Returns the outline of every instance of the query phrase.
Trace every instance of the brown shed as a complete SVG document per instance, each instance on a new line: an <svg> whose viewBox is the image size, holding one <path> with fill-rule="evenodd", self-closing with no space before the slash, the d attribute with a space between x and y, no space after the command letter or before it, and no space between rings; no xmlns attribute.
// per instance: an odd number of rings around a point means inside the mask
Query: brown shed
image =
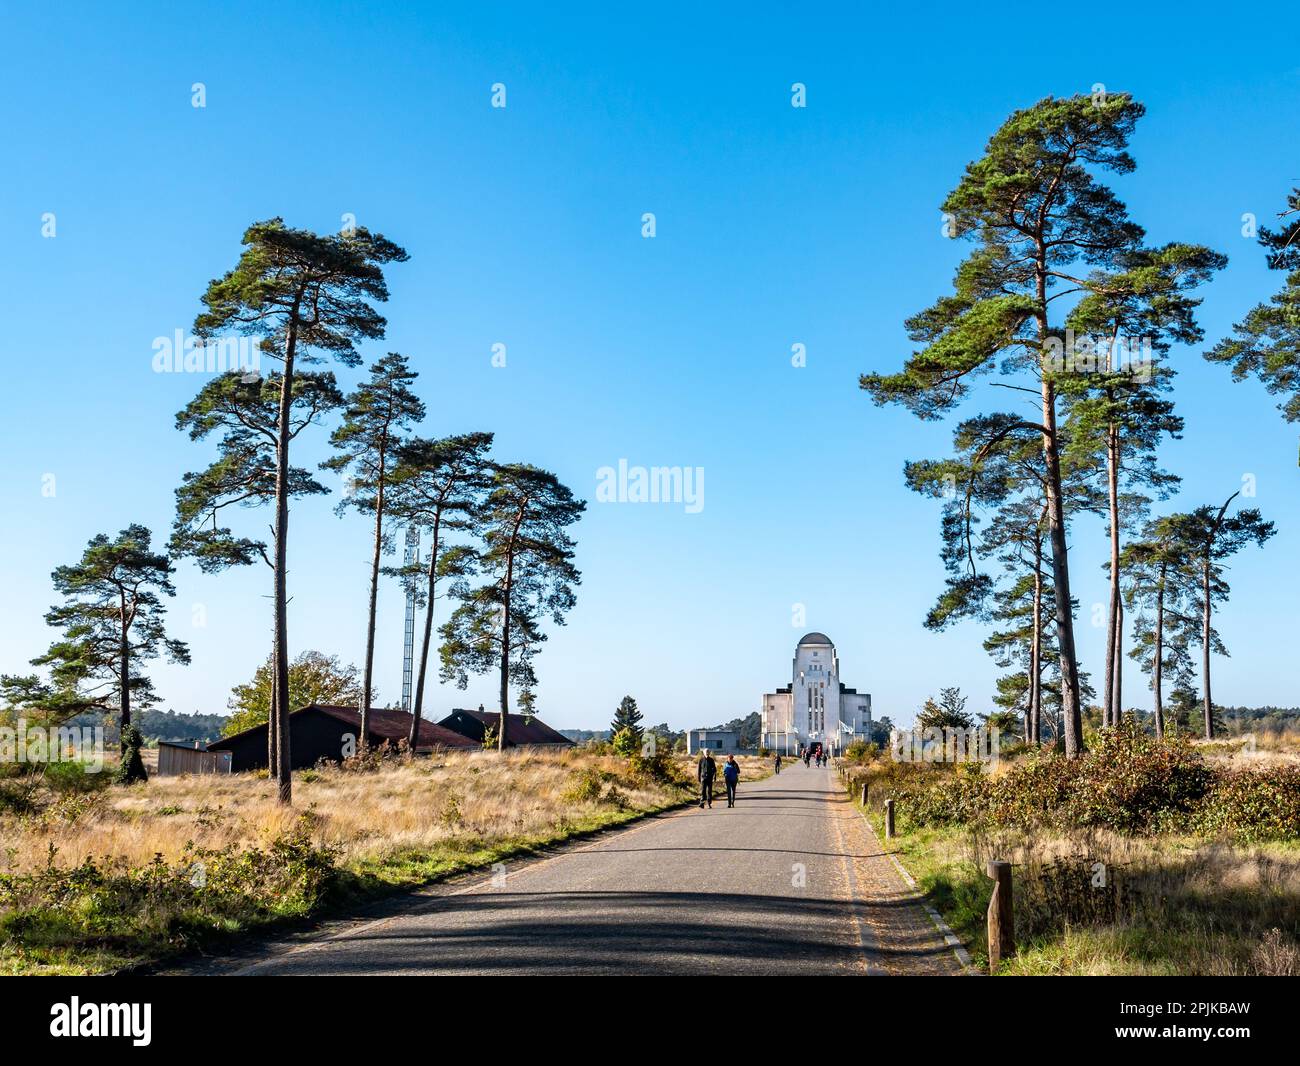
<svg viewBox="0 0 1300 1066"><path fill-rule="evenodd" d="M290 716L290 756L293 769L312 767L321 760L340 762L346 752L356 749L360 731L360 713L357 708L327 705L312 705L293 712ZM268 761L267 745L268 727L264 724L209 744L208 752L230 752L234 772L265 768ZM387 741L395 746L408 737L412 715L400 710L375 708L370 713L368 740L370 746L377 747ZM427 753L441 749L473 750L480 746L461 735L424 719L420 722L416 753Z"/></svg>

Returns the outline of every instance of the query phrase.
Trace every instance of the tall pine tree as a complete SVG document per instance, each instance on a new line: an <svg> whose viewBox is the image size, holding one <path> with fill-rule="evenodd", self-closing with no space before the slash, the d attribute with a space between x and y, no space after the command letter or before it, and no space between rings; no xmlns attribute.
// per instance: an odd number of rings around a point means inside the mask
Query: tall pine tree
<svg viewBox="0 0 1300 1066"><path fill-rule="evenodd" d="M1212 623L1214 604L1226 600L1230 592L1224 573L1224 561L1252 542L1261 547L1275 532L1273 522L1264 521L1258 509L1244 509L1232 516L1227 511L1240 492L1234 492L1217 511L1212 505L1204 505L1191 512L1171 516L1169 520L1176 537L1187 557L1194 562L1200 576L1202 620L1201 644L1202 656L1202 698L1205 739L1214 737L1214 711L1211 682L1211 654L1214 649Z"/></svg>
<svg viewBox="0 0 1300 1066"><path fill-rule="evenodd" d="M349 472L349 488L337 509L340 513L350 508L373 517L373 529L362 689L361 693L359 746L362 751L368 746L379 579L383 552L391 546L391 532L388 528L387 494L394 464L404 431L424 418L425 407L409 387L418 375L411 370L405 357L397 353L389 353L372 365L370 375L348 398L343 420L330 439L338 454L322 464L322 468Z"/></svg>
<svg viewBox="0 0 1300 1066"><path fill-rule="evenodd" d="M942 207L956 236L976 242L977 248L957 271L954 291L908 321L909 336L920 345L897 374L865 374L860 383L877 403L901 403L925 420L939 418L963 401L980 375L1035 396L1037 418L1016 418L1004 430L1039 441L1057 611L1056 627L1061 659L1066 754L1073 758L1082 752L1082 695L1076 649L1067 540L1067 511L1062 478L1062 436L1058 421L1058 360L1065 328L1056 301L1063 293L1091 291L1078 265L1108 271L1141 245L1143 231L1128 219L1125 207L1094 175L1101 170L1124 174L1135 168L1126 146L1144 107L1124 93L1104 97L1047 98L1011 116L991 138L982 157L971 164Z"/></svg>
<svg viewBox="0 0 1300 1066"><path fill-rule="evenodd" d="M289 718L287 595L287 562L289 502L294 493L295 476L289 450L295 435L293 414L300 365L319 360L315 352L325 352L346 366L361 363L355 347L359 341L383 338L386 321L372 306L389 298L382 267L408 259L407 253L391 241L362 227L332 236L286 227L280 217L250 225L243 237L244 250L234 268L211 282L202 299L207 309L196 318L195 334L206 340L230 331L260 337L259 352L280 364L278 401L274 424L274 514L271 563L273 570L273 652L276 678L271 731L276 756L270 771L278 783L281 803L292 802Z"/></svg>
<svg viewBox="0 0 1300 1066"><path fill-rule="evenodd" d="M1105 457L1097 469L1105 498L1110 550L1108 569L1110 573L1103 718L1106 725L1118 725L1122 708L1123 611L1121 593L1121 533L1138 522L1148 502L1142 491L1150 489L1162 500L1173 492L1178 479L1159 468L1156 458L1163 436L1178 437L1184 427L1168 396L1173 372L1161 360L1174 343L1195 343L1204 336L1193 315L1200 302L1189 294L1226 265L1226 258L1200 246L1173 244L1155 249L1140 249L1119 255L1110 271L1095 271L1088 279L1088 289L1066 320L1074 355L1073 370L1062 375L1058 384L1067 404L1068 451L1077 451L1074 466L1086 468L1092 455Z"/></svg>
<svg viewBox="0 0 1300 1066"><path fill-rule="evenodd" d="M427 565L417 558L410 566L394 569L407 589L425 609L420 658L413 698L412 718L408 740L414 751L423 710L438 586L440 581L450 581L455 589L472 571L477 555L469 545L446 546L446 539L459 531L474 531L483 496L489 486L490 470L488 456L494 436L490 433L476 432L434 440L414 439L401 448L392 483L392 507L395 517L426 532L430 540Z"/></svg>
<svg viewBox="0 0 1300 1066"><path fill-rule="evenodd" d="M499 677L500 726L497 741L503 751L509 744L509 690L512 682L532 692L536 681L532 663L538 645L547 639L541 625L547 616L559 626L576 601L575 588L581 577L573 563L574 543L566 529L580 518L586 506L551 473L527 464L507 464L493 467L489 490L477 519L483 542L476 564L484 582L465 591L463 601L442 628L442 676L465 688L468 674L497 669Z"/></svg>

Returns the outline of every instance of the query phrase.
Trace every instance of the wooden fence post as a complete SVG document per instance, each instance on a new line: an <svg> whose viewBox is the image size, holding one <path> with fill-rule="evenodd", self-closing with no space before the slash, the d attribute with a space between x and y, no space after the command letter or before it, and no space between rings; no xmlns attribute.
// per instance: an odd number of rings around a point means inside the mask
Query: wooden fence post
<svg viewBox="0 0 1300 1066"><path fill-rule="evenodd" d="M1012 865L1007 861L989 860L986 873L995 883L987 914L987 925L989 964L990 974L994 973L1002 960L1015 955L1013 898L1012 891Z"/></svg>
<svg viewBox="0 0 1300 1066"><path fill-rule="evenodd" d="M894 800L891 798L886 800L884 805L885 817L885 831L887 840L895 838L895 821Z"/></svg>
<svg viewBox="0 0 1300 1066"><path fill-rule="evenodd" d="M864 782L861 786L861 805L866 808L868 799L869 789L869 785Z"/></svg>

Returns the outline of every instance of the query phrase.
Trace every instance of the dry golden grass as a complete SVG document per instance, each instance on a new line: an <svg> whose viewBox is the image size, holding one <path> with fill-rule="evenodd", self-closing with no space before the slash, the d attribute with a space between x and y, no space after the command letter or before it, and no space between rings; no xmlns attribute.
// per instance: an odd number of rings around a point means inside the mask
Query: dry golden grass
<svg viewBox="0 0 1300 1066"><path fill-rule="evenodd" d="M1230 736L1210 741L1197 741L1194 746L1200 750L1209 763L1236 769L1265 769L1277 766L1300 765L1300 733L1288 731L1263 731L1243 737Z"/></svg>
<svg viewBox="0 0 1300 1066"><path fill-rule="evenodd" d="M385 766L369 773L350 773L334 768L296 773L293 808L278 805L272 783L255 775L156 777L140 787L112 786L100 792L59 799L38 816L0 816L0 872L27 872L45 865L52 845L60 866L74 866L84 859L110 857L135 866L161 854L166 861L179 859L188 841L209 849L263 844L288 830L305 811L311 813L313 839L338 848L341 866L374 865L393 854L489 846L513 839L536 840L563 835L562 826L597 821L613 813L657 810L681 797L678 790L629 773L626 761L577 752L524 751L507 753L454 753Z"/></svg>
<svg viewBox="0 0 1300 1066"><path fill-rule="evenodd" d="M1288 843L1249 847L1180 837L1131 837L1100 830L1066 834L1016 830L976 831L954 828L920 831L903 840L904 862L938 899L951 924L961 930L978 958L985 952L983 920L991 884L982 872L989 858L1009 860L1014 866L1018 955L1003 972L1023 975L1066 974L1300 975L1300 850ZM1112 907L1100 905L1094 863L1104 863L1104 876L1116 886Z"/></svg>

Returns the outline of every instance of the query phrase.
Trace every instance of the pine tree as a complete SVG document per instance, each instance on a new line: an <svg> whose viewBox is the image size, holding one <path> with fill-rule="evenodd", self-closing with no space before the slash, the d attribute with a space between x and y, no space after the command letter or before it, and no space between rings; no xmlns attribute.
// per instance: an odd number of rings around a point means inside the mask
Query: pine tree
<svg viewBox="0 0 1300 1066"><path fill-rule="evenodd" d="M50 668L51 693L76 693L72 702L117 710L121 737L125 782L144 779L143 763L128 757L133 707L145 707L156 701L151 680L139 670L139 665L162 655L175 664L190 662L187 644L166 635L164 597L175 596L172 560L151 548L152 533L146 527L133 523L111 540L105 533L93 537L78 563L58 567L52 574L53 585L66 601L51 608L44 618L49 626L63 630L63 637L32 663Z"/></svg>
<svg viewBox="0 0 1300 1066"><path fill-rule="evenodd" d="M1063 334L1062 323L1051 321L1056 298L1068 289L1089 292L1089 278L1079 276L1077 263L1108 271L1141 245L1143 234L1111 191L1094 179L1094 171L1130 172L1135 166L1125 147L1144 108L1126 94L1111 94L1103 100L1082 96L1066 99L1048 98L1011 116L990 140L983 157L969 165L962 180L942 205L956 236L977 241L978 248L957 270L954 293L907 321L910 337L922 345L895 375L865 374L860 383L877 403L902 403L923 419L937 419L967 398L973 377L991 373L1003 385L1035 395L1040 418L1010 420L1001 431L1040 442L1054 587L1057 591L1057 639L1060 646L1066 754L1073 758L1082 752L1082 699L1075 640L1067 541L1067 509L1063 491L1061 430L1058 424L1058 354Z"/></svg>
<svg viewBox="0 0 1300 1066"><path fill-rule="evenodd" d="M917 715L917 725L926 729L934 728L945 729L968 729L974 724L974 717L966 711L967 697L961 695L959 687L941 688L939 698L928 697Z"/></svg>
<svg viewBox="0 0 1300 1066"><path fill-rule="evenodd" d="M1300 422L1300 186L1289 194L1287 209L1278 216L1286 222L1277 230L1260 227L1259 236L1270 269L1288 272L1283 287L1271 300L1252 309L1243 321L1234 326L1234 336L1222 341L1206 354L1208 360L1230 365L1234 381L1256 376L1271 394L1281 394L1287 398L1278 406L1287 422Z"/></svg>
<svg viewBox="0 0 1300 1066"><path fill-rule="evenodd" d="M586 507L551 473L527 464L496 465L491 472L489 491L476 520L483 542L476 565L485 583L465 589L461 604L442 627L442 677L465 688L470 673L483 673L496 667L499 674L500 728L497 742L502 751L509 745L508 713L510 683L532 690L536 680L532 664L538 645L547 639L540 626L547 615L559 626L576 601L575 587L581 576L572 563L574 544L566 529L580 517Z"/></svg>
<svg viewBox="0 0 1300 1066"><path fill-rule="evenodd" d="M1103 710L1104 725L1118 726L1122 708L1123 614L1121 592L1121 535L1141 517L1148 501L1140 492L1150 488L1163 500L1173 492L1178 479L1157 467L1156 455L1163 436L1178 437L1184 425L1167 396L1173 374L1159 359L1176 343L1194 344L1204 336L1193 315L1200 302L1189 294L1226 265L1226 258L1201 246L1172 244L1156 249L1140 249L1117 256L1112 270L1094 272L1087 280L1087 290L1066 320L1075 353L1074 369L1062 375L1058 384L1067 405L1068 451L1076 452L1074 466L1086 467L1091 456L1105 456L1097 470L1107 502L1110 587Z"/></svg>
<svg viewBox="0 0 1300 1066"><path fill-rule="evenodd" d="M637 708L636 700L630 696L624 696L616 710L610 726L612 735L626 729L639 747L643 731L639 724L643 716Z"/></svg>
<svg viewBox="0 0 1300 1066"><path fill-rule="evenodd" d="M996 632L984 645L1001 666L1010 666L1017 651L1023 651L1023 682L1001 679L998 698L1007 706L1023 705L1026 742L1040 743L1044 666L1059 670L1059 656L1046 654L1046 647L1056 639L1049 631L1055 600L1052 591L1047 496L1039 443L1014 432L1019 416L998 414L966 420L954 432L955 456L949 460L909 462L904 472L910 488L944 500L941 553L948 575L945 588L925 620L927 628L941 630L963 618L1002 624L1023 610L1024 645L1017 650L1014 634ZM1073 469L1068 457L1062 462L1062 488L1073 512L1098 509L1100 499L1090 484L1090 471ZM1000 573L989 573L988 563L1000 563ZM1025 595L1029 603L1016 604Z"/></svg>
<svg viewBox="0 0 1300 1066"><path fill-rule="evenodd" d="M1129 654L1149 677L1153 698L1153 721L1157 738L1166 734L1163 693L1166 677L1179 688L1190 688L1194 674L1190 649L1198 641L1199 583L1195 569L1169 518L1161 518L1148 522L1140 539L1125 546L1121 558L1126 608L1138 611L1134 625L1134 646ZM1216 632L1211 630L1211 643L1215 651L1225 652Z"/></svg>
<svg viewBox="0 0 1300 1066"><path fill-rule="evenodd" d="M279 217L251 225L242 237L245 248L234 268L210 284L202 299L207 309L196 318L195 333L206 341L228 330L261 337L259 348L263 356L280 362L278 405L271 431L274 448L273 597L273 650L276 678L271 740L275 757L270 771L278 783L281 803L292 802L288 717L287 552L289 501L295 493L295 471L290 462L290 447L301 426L295 430L293 417L300 365L317 360L314 351L324 351L348 367L361 363L354 346L362 340L383 338L386 321L371 305L387 301L388 293L382 267L388 263L406 261L407 253L394 243L361 227L334 236L287 228Z"/></svg>
<svg viewBox="0 0 1300 1066"><path fill-rule="evenodd" d="M387 526L386 497L396 454L402 442L401 434L424 417L425 407L409 387L417 376L401 354L389 353L372 366L370 376L348 399L343 421L331 436L331 443L340 453L321 465L337 472L350 471L350 490L336 508L340 514L348 508L372 515L374 524L369 579L369 595L361 697L359 750L365 750L369 733L379 578L383 551L391 548L391 532Z"/></svg>
<svg viewBox="0 0 1300 1066"><path fill-rule="evenodd" d="M236 534L225 522L232 510L275 504L281 483L277 473L277 452L281 419L282 378L274 372L264 378L232 372L208 380L193 401L176 416L176 425L196 441L218 433L217 458L205 471L185 474L176 493L177 510L169 548L176 557L191 556L203 572L212 573L261 560L275 573L276 561L265 542ZM331 373L298 371L289 398L290 407L284 421L291 439L344 402ZM282 765L280 741L284 719L274 711L277 689L273 684L268 733L268 764L273 781L287 768L287 748ZM304 467L289 467L286 490L290 499L329 492ZM272 633L271 676L277 677L277 644Z"/></svg>
<svg viewBox="0 0 1300 1066"><path fill-rule="evenodd" d="M1212 619L1214 603L1226 601L1230 590L1223 573L1222 562L1250 543L1261 546L1275 533L1274 524L1263 520L1258 509L1245 509L1231 516L1226 513L1239 492L1233 493L1217 511L1212 505L1204 505L1191 512L1170 516L1173 535L1186 557L1195 562L1201 581L1202 630L1201 634L1203 723L1205 739L1213 739L1215 714L1211 688L1211 654L1214 649Z"/></svg>
<svg viewBox="0 0 1300 1066"><path fill-rule="evenodd" d="M489 433L470 433L437 440L414 439L401 448L392 481L392 513L402 521L427 531L431 543L426 567L417 558L410 567L391 570L402 578L404 586L425 608L420 659L414 694L409 738L410 748L415 749L424 701L438 582L451 581L455 589L472 571L477 557L473 549L465 545L444 546L444 538L458 531L474 530L483 496L489 484L490 469L487 457L494 437Z"/></svg>

